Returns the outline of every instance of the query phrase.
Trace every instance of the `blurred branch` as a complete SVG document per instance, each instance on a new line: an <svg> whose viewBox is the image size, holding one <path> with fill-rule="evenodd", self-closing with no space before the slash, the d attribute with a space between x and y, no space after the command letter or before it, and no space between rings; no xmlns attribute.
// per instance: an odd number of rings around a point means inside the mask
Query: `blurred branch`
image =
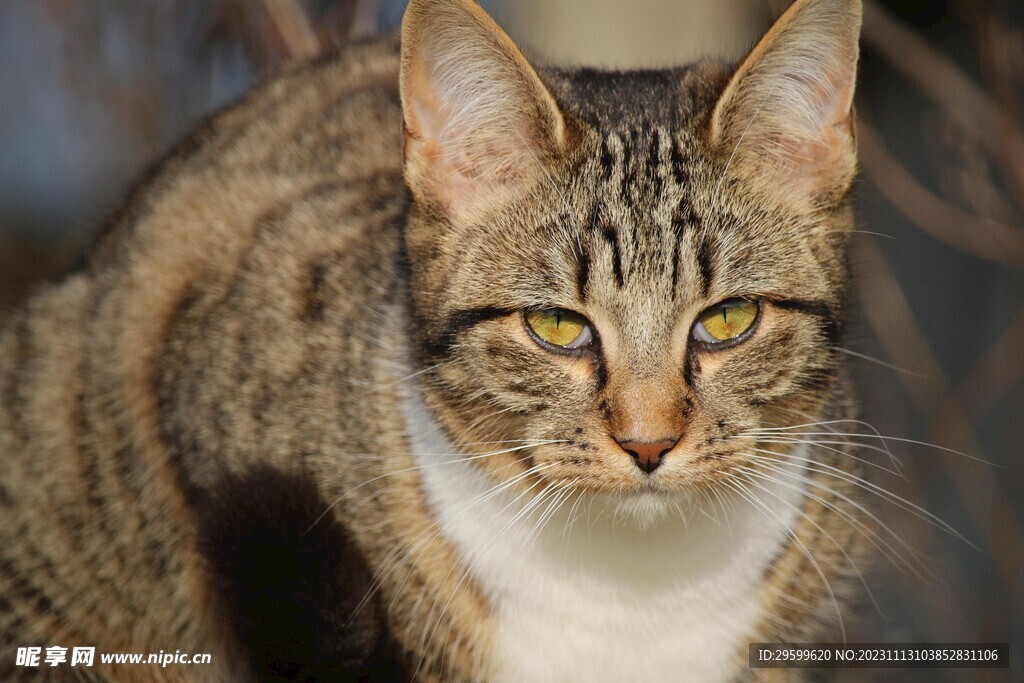
<svg viewBox="0 0 1024 683"><path fill-rule="evenodd" d="M308 59L349 42L352 36L352 26L358 6L364 4L355 0L259 0L255 2L248 0L225 0L214 4L220 8L220 20L212 33L211 41L218 40L231 44L240 43L245 49L253 63L266 72L272 71L291 61Z"/></svg>
<svg viewBox="0 0 1024 683"><path fill-rule="evenodd" d="M975 83L958 69L952 61L930 47L925 40L904 26L874 0L867 0L865 6L863 38L866 43L906 77L915 82L917 86L937 104L944 108L966 130L971 131L996 159L1001 159L1018 197L1024 192L1024 135L1012 115Z"/></svg>
<svg viewBox="0 0 1024 683"><path fill-rule="evenodd" d="M959 402L968 412L973 422L977 423L984 419L990 410L1011 392L1024 378L1024 307L1022 307L1006 329L970 371L956 391ZM938 431L942 425L954 423L949 414L956 411L956 406L946 405L937 413L934 423Z"/></svg>
<svg viewBox="0 0 1024 683"><path fill-rule="evenodd" d="M263 0L263 4L273 23L276 27L292 59L305 59L315 57L320 51L320 42L307 16L296 0Z"/></svg>
<svg viewBox="0 0 1024 683"><path fill-rule="evenodd" d="M858 141L859 153L870 178L876 187L898 211L922 230L949 246L998 263L1016 268L1024 268L1024 231L999 221L969 213L939 198L918 181L885 146L877 132L862 120L858 125Z"/></svg>
<svg viewBox="0 0 1024 683"><path fill-rule="evenodd" d="M969 0L957 0L950 5L974 31L980 70L979 77L984 80L989 90L1002 108L1019 127L1024 118L1024 43L1024 32L1018 22L1013 21L1008 2L1001 6ZM1017 186L1015 196L1019 205L1024 209L1024 186ZM1024 164L1019 156L1008 161Z"/></svg>
<svg viewBox="0 0 1024 683"><path fill-rule="evenodd" d="M923 417L943 418L944 423L932 429L944 446L949 445L981 458L984 450L978 442L971 424L954 394L938 359L917 322L911 306L880 250L872 239L858 240L860 261L865 269L858 281L868 323L894 363L919 367L929 378L928 383L899 372L899 378L917 411ZM984 546L991 555L993 568L1014 600L1018 611L1024 612L1024 595L1013 590L1019 579L1019 560L1024 554L1024 530L992 467L981 463L962 461L954 468L947 458L940 458L936 469L945 470L973 524L986 535Z"/></svg>

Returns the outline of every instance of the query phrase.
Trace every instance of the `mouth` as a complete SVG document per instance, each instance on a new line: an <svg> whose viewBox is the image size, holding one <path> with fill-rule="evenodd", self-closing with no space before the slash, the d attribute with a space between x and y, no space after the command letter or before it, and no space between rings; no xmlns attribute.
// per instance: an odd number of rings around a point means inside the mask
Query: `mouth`
<svg viewBox="0 0 1024 683"><path fill-rule="evenodd" d="M640 481L638 486L634 493L635 496L643 496L663 494L664 490L662 487L655 483L655 481L647 476L644 480Z"/></svg>

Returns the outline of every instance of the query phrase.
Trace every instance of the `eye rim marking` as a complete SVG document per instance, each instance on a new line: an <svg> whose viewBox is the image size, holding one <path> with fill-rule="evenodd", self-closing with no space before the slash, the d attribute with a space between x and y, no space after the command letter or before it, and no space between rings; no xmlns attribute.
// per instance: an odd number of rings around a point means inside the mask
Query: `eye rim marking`
<svg viewBox="0 0 1024 683"><path fill-rule="evenodd" d="M763 314L763 303L761 299L747 296L736 296L724 299L704 309L699 313L691 326L689 336L690 345L697 352L718 352L732 348L748 340L758 330ZM732 338L710 342L698 338L693 334L698 325L702 325L700 319L708 312L731 301L743 301L753 304L755 308L754 317L749 326L739 334Z"/></svg>
<svg viewBox="0 0 1024 683"><path fill-rule="evenodd" d="M535 343L544 350L554 354L572 357L580 357L588 355L596 355L599 344L599 337L593 323L585 316L578 312L562 307L552 306L554 307L523 309L520 316L524 328ZM544 339L535 331L528 321L529 313L547 312L548 311L563 311L579 317L584 323L583 334L588 331L590 336L588 341L576 347L559 346Z"/></svg>

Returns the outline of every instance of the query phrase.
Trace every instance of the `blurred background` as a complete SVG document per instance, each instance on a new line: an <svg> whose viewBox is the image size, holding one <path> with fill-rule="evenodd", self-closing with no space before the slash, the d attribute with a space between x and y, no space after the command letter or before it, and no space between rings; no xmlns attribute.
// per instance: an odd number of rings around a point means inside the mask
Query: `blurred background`
<svg viewBox="0 0 1024 683"><path fill-rule="evenodd" d="M1024 657L1024 512L1022 448L1024 441L1024 3L1019 0L897 0L867 2L858 100L861 177L857 184L860 231L852 239L857 302L845 348L857 376L865 415L903 464L904 479L881 472L875 483L934 514L969 540L969 544L893 502L878 501L878 515L923 555L934 577L919 577L883 559L867 579L878 606L865 602L862 619L849 625L850 641L1010 641L1013 659ZM198 123L285 64L397 26L404 2L395 0L39 0L0 3L0 317L35 282L71 268L134 181ZM536 61L649 67L686 62L703 55L738 59L789 2L773 0L488 0L482 3ZM842 680L1006 680L1007 672L861 670L841 673ZM953 450L992 462L984 465Z"/></svg>

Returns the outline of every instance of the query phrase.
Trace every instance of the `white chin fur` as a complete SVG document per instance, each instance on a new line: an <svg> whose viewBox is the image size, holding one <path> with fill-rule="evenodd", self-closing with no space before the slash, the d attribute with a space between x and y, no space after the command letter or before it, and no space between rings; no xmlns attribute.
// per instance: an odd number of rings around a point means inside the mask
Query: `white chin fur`
<svg viewBox="0 0 1024 683"><path fill-rule="evenodd" d="M639 531L648 531L662 523L671 523L681 520L685 523L694 512L693 503L690 496L684 492L670 493L646 491L640 493L620 495L603 493L584 496L580 506L588 505L588 516L601 514L610 516L614 524L635 528Z"/></svg>

